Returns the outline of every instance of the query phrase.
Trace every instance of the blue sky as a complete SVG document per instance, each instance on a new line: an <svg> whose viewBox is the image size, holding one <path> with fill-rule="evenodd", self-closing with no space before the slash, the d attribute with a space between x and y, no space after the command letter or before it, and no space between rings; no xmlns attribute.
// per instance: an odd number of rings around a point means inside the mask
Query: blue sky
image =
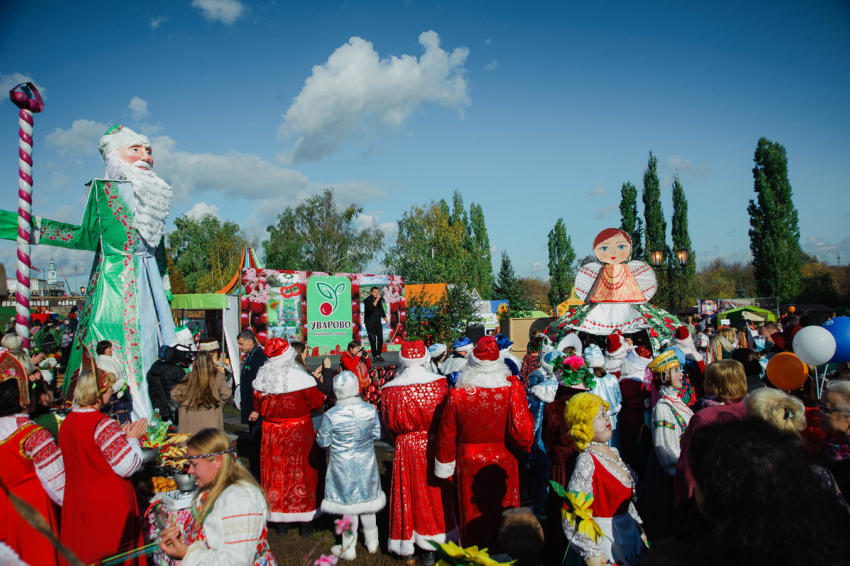
<svg viewBox="0 0 850 566"><path fill-rule="evenodd" d="M619 190L625 180L640 188L649 150L658 157L664 208L670 222L672 175L678 171L689 199L691 237L700 263L714 256L743 261L749 254L747 202L753 197L752 156L761 135L786 146L804 249L831 263L850 261L850 104L850 8L846 2L737 2L695 3L419 2L181 0L143 4L42 2L6 3L0 10L0 83L3 93L26 77L44 89L46 107L35 124L35 214L77 222L83 211L86 182L104 171L95 143L106 128L118 122L151 135L158 174L175 186L170 218L211 210L260 237L282 208L332 185L342 203L357 202L393 236L395 222L409 207L461 191L466 202L482 203L494 251L507 250L519 274L547 277L546 234L562 216L580 258L589 252L596 232L619 222ZM0 178L6 180L6 209L16 210L17 112L4 93L0 109ZM91 254L58 252L42 246L33 257L44 268L51 254L67 274L74 263L87 273ZM0 258L13 273L15 244L2 242Z"/></svg>

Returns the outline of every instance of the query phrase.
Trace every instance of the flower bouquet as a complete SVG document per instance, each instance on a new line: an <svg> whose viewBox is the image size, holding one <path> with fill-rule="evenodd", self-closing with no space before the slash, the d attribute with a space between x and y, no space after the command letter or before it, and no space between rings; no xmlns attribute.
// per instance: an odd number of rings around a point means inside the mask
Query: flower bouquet
<svg viewBox="0 0 850 566"><path fill-rule="evenodd" d="M586 365L585 361L582 357L573 355L559 358L554 370L561 371L561 377L565 386L572 387L581 386L591 391L596 385L596 379L594 374L590 368Z"/></svg>

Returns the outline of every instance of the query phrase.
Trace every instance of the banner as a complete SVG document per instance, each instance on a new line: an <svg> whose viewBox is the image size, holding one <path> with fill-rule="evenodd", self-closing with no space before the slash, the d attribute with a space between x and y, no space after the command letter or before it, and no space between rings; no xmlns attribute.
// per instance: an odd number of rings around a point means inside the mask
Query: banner
<svg viewBox="0 0 850 566"><path fill-rule="evenodd" d="M698 299L698 310L699 316L707 316L711 317L715 316L718 312L718 299Z"/></svg>
<svg viewBox="0 0 850 566"><path fill-rule="evenodd" d="M253 330L260 344L264 345L269 338L279 337L305 343L307 356L340 355L352 340L360 341L365 349L370 349L363 321L363 300L369 296L371 287L377 287L384 299L386 314L389 324L383 323L384 351L398 350L406 335L404 287L403 279L399 276L343 273L331 274L317 272L264 270L249 268L242 271L241 328Z"/></svg>

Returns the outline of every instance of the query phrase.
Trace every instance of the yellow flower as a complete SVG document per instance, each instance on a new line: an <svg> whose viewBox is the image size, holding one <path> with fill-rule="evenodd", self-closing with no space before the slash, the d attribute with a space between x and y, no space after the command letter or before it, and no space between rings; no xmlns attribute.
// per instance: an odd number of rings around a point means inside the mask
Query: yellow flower
<svg viewBox="0 0 850 566"><path fill-rule="evenodd" d="M456 558L465 556L464 549L453 542L451 541L445 543L438 543L441 548L451 557Z"/></svg>
<svg viewBox="0 0 850 566"><path fill-rule="evenodd" d="M570 524L578 533L583 534L591 538L596 542L598 538L605 535L602 530L593 518L591 506L594 500L593 496L583 492L567 492L566 497L568 503L569 509L562 509L562 517L568 520Z"/></svg>

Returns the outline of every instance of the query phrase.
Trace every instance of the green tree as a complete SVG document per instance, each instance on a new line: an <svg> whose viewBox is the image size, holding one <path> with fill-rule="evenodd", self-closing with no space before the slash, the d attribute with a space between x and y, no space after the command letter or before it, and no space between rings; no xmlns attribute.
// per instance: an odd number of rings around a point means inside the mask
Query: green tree
<svg viewBox="0 0 850 566"><path fill-rule="evenodd" d="M469 288L464 285L449 285L446 294L438 298L431 294L418 294L411 297L407 304L407 314L406 325L408 340L422 339L428 345L435 343L451 344L462 335L468 325L482 322L474 296Z"/></svg>
<svg viewBox="0 0 850 566"><path fill-rule="evenodd" d="M695 278L695 293L700 298L733 298L751 296L755 296L755 282L753 278L751 265L740 262L727 262L719 258L715 258L701 267Z"/></svg>
<svg viewBox="0 0 850 566"><path fill-rule="evenodd" d="M263 243L266 265L271 269L317 271L331 273L361 272L382 248L384 235L374 219L368 227L358 227L357 219L364 209L354 204L341 208L336 204L333 189L324 189L322 194L309 197L295 208L287 207L278 217L277 224L268 227L269 239Z"/></svg>
<svg viewBox="0 0 850 566"><path fill-rule="evenodd" d="M471 287L475 288L483 299L487 299L491 296L494 283L492 264L492 255L489 238L485 222L483 210L480 204L472 203L470 207L470 226L472 234L473 248Z"/></svg>
<svg viewBox="0 0 850 566"><path fill-rule="evenodd" d="M508 300L508 311L504 317L517 317L526 316L531 310L529 303L526 297L525 290L515 272L507 252L503 251L501 255L501 264L493 294L495 300Z"/></svg>
<svg viewBox="0 0 850 566"><path fill-rule="evenodd" d="M671 234L674 254L668 255L668 265L672 267L670 285L670 292L677 305L682 308L695 304L697 298L695 292L695 265L696 259L689 236L688 219L688 202L682 185L679 178L675 176L673 182L673 213L671 225ZM684 269L679 269L680 265L676 254L680 249L688 252L688 261Z"/></svg>
<svg viewBox="0 0 850 566"><path fill-rule="evenodd" d="M758 143L754 158L755 165L753 171L756 200L750 200L747 210L750 216L750 247L753 258L753 267L758 296L777 296L781 302L794 301L801 291L801 252L798 213L793 203L792 188L788 179L786 149L780 144L761 138Z"/></svg>
<svg viewBox="0 0 850 566"><path fill-rule="evenodd" d="M416 205L402 215L394 244L387 250L383 263L387 270L403 277L407 283L446 283L464 285L470 289L476 289L483 298L489 297L492 286L492 271L490 245L482 208L473 202L467 214L460 193L456 191L453 196L451 208L445 200L420 206Z"/></svg>
<svg viewBox="0 0 850 566"><path fill-rule="evenodd" d="M651 255L653 251L661 251L664 258L669 258L669 249L666 243L666 224L661 203L661 194L660 183L657 173L657 159L650 150L646 171L643 177L643 188L642 197L644 208L645 230L644 251L643 260L651 264ZM664 272L656 272L658 283L658 288L653 300L655 304L669 308L671 303L669 289L668 273L666 269Z"/></svg>
<svg viewBox="0 0 850 566"><path fill-rule="evenodd" d="M644 259L643 232L643 221L639 215L637 205L637 190L633 184L629 182L625 182L622 186L621 191L621 201L619 207L621 215L621 229L630 235L633 244L632 253L632 257L638 259Z"/></svg>
<svg viewBox="0 0 850 566"><path fill-rule="evenodd" d="M207 214L199 218L184 215L174 221L176 229L167 235L171 262L179 273L178 281L182 280L182 288L189 293L213 293L225 286L238 270L242 252L246 246L256 246L256 240L251 240L240 228L238 224L228 221L222 221L214 214Z"/></svg>
<svg viewBox="0 0 850 566"><path fill-rule="evenodd" d="M554 227L548 234L548 247L549 259L548 264L550 283L548 298L550 305L558 306L569 297L575 277L575 271L574 267L576 255L571 242L571 237L567 235L566 228L563 218L559 218Z"/></svg>

